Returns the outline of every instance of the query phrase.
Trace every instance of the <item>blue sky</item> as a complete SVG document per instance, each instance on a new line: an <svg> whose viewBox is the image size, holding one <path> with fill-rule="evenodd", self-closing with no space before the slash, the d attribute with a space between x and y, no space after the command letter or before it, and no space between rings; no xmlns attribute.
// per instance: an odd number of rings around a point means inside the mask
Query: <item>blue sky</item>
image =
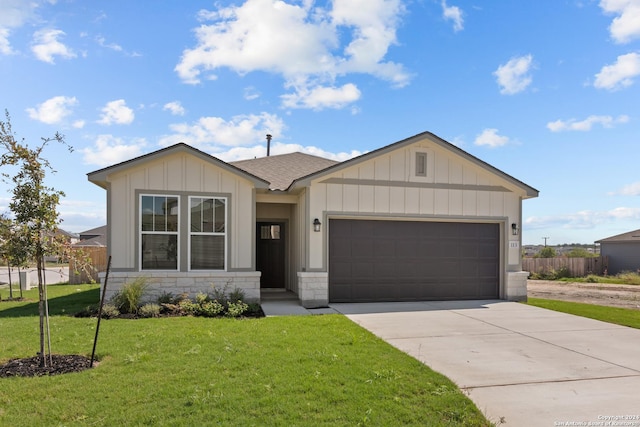
<svg viewBox="0 0 640 427"><path fill-rule="evenodd" d="M48 177L48 184L67 193L60 207L63 228L76 233L105 223L105 191L87 182L86 173L182 141L227 161L266 155L265 133L273 134L272 154L298 151L343 160L428 130L539 190L541 197L523 202L523 244L560 243L585 243L640 228L640 177L638 173L640 123L640 0L515 0L503 1L429 0L344 0L161 1L1 0L0 5L0 108L9 110L15 134L33 145L59 130L75 151L51 145L44 154L59 172ZM7 211L10 194L0 186L0 211Z"/></svg>

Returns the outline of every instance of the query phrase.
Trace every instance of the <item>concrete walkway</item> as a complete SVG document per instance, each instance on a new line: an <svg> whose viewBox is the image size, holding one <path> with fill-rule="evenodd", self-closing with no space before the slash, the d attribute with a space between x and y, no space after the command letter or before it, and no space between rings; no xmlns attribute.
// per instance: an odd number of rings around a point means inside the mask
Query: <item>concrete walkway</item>
<svg viewBox="0 0 640 427"><path fill-rule="evenodd" d="M398 348L452 379L470 397L489 419L499 425L516 426L621 425L640 427L640 330L615 325L516 303L501 301L461 301L455 302L382 303L360 304L331 304L333 308Z"/></svg>
<svg viewBox="0 0 640 427"><path fill-rule="evenodd" d="M289 291L285 291L281 289L267 290L263 289L261 293L261 306L266 317L267 316L306 315L321 314L337 314L338 312L332 308L307 309L301 306L300 302L296 294Z"/></svg>

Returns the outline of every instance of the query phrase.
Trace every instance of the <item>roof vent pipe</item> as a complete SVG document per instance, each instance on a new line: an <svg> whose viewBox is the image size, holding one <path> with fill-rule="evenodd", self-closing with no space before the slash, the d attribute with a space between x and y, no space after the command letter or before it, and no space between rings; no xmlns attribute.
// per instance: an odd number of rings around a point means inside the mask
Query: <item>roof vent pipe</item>
<svg viewBox="0 0 640 427"><path fill-rule="evenodd" d="M271 133L266 135L267 143L267 157L270 156L270 145L272 137Z"/></svg>

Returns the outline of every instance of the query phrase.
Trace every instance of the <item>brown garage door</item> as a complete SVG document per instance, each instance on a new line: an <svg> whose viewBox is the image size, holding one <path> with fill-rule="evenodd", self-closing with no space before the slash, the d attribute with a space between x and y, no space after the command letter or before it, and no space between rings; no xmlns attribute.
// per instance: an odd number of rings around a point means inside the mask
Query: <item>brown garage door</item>
<svg viewBox="0 0 640 427"><path fill-rule="evenodd" d="M353 302L476 299L491 299L499 297L499 224L397 221L354 220L330 219L329 224L329 298L331 302Z"/></svg>

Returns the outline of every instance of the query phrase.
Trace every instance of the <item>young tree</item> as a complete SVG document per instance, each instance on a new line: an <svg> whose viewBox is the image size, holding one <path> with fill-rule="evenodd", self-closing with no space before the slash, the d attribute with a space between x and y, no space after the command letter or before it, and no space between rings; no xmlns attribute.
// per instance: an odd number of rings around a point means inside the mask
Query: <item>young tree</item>
<svg viewBox="0 0 640 427"><path fill-rule="evenodd" d="M3 152L0 158L0 166L5 168L2 173L4 179L13 182L12 198L9 206L14 216L14 221L19 234L23 239L24 248L31 258L36 260L37 268L39 296L40 331L40 366L47 366L45 355L45 325L49 352L49 364L51 360L51 353L46 285L44 274L44 257L52 251L52 239L48 239L46 235L54 235L60 221L57 207L64 193L44 185L44 181L47 170L55 172L48 161L42 157L42 152L49 143L61 143L71 149L66 143L63 136L57 133L51 138L41 138L41 144L32 149L24 141L18 142L14 136L11 126L9 113L5 112L6 122L0 121L0 148ZM17 172L11 177L6 171L7 166L13 166Z"/></svg>
<svg viewBox="0 0 640 427"><path fill-rule="evenodd" d="M556 257L557 254L554 248L547 246L540 250L534 257L539 258L552 258Z"/></svg>
<svg viewBox="0 0 640 427"><path fill-rule="evenodd" d="M12 235L11 231L12 227L12 222L4 213L0 213L0 257L6 261L8 271L9 291L9 298L13 300L13 295L11 271L11 251Z"/></svg>
<svg viewBox="0 0 640 427"><path fill-rule="evenodd" d="M597 257L597 255L591 252L584 248L574 248L566 253L566 256L570 258L590 258Z"/></svg>

